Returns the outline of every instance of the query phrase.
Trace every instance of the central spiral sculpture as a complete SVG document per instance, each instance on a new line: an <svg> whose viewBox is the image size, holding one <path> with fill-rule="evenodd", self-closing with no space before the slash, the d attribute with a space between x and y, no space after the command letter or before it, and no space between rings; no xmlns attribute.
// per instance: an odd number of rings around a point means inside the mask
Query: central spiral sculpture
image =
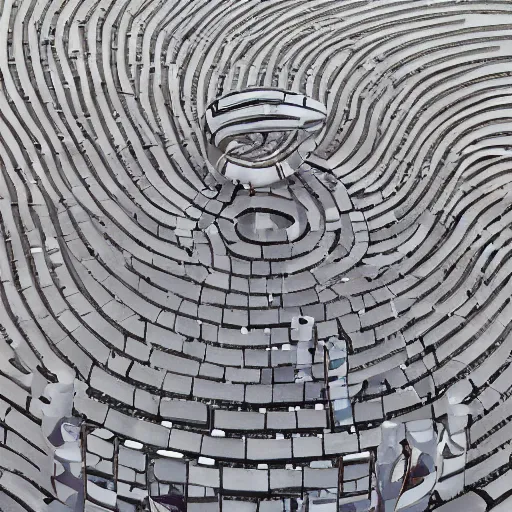
<svg viewBox="0 0 512 512"><path fill-rule="evenodd" d="M269 265L273 272L280 276L289 289L293 289L298 273L310 285L336 278L361 259L366 250L366 243L356 243L350 215L352 205L344 185L329 174L311 168L306 161L319 145L327 118L327 109L322 103L305 95L280 89L252 87L241 91L231 92L211 102L207 107L201 121L206 152L215 179L224 185L230 182L254 189L250 192L239 190L215 219L206 213L198 223L206 228L209 236L219 236L226 244L227 254L241 260L258 262L262 269ZM196 251L194 255L202 264L210 259L210 255ZM283 181L296 173L297 180ZM359 231L366 230L366 224L360 223ZM316 281L309 273L310 269L316 275ZM338 243L341 235L344 242Z"/></svg>
<svg viewBox="0 0 512 512"><path fill-rule="evenodd" d="M207 108L202 120L203 130L208 159L218 173L228 179L247 186L262 187L282 180L295 173L306 159L317 147L316 138L325 126L327 110L323 104L306 96L288 91L266 88L253 88L238 92L231 92L213 101Z"/></svg>

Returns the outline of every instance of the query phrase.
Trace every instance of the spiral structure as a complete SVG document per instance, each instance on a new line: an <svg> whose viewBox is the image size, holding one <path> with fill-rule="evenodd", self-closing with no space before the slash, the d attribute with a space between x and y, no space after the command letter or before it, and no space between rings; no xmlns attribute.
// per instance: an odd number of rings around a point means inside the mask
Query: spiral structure
<svg viewBox="0 0 512 512"><path fill-rule="evenodd" d="M512 298L512 4L507 0L0 0L0 511L137 510L192 512L380 511L388 499L400 510L506 512L511 508ZM293 176L249 189L222 177L211 163L202 118L216 99L257 89L287 91L326 107L326 119Z"/></svg>
<svg viewBox="0 0 512 512"><path fill-rule="evenodd" d="M325 105L299 94L272 89L250 88L242 92L232 92L216 100L207 108L202 121L203 129L209 160L216 171L223 176L232 180L235 184L242 183L250 188L266 186L283 180L300 169L306 159L317 147L314 135L324 128L326 117Z"/></svg>

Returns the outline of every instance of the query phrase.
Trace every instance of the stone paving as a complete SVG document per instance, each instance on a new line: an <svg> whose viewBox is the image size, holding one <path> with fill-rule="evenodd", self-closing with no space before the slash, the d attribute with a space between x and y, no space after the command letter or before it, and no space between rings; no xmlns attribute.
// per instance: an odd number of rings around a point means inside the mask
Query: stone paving
<svg viewBox="0 0 512 512"><path fill-rule="evenodd" d="M310 0L96 0L2 0L0 8L0 333L0 510L12 512L168 512L423 512L510 512L512 505L512 414L511 261L512 221L511 124L512 3L500 0Z"/></svg>

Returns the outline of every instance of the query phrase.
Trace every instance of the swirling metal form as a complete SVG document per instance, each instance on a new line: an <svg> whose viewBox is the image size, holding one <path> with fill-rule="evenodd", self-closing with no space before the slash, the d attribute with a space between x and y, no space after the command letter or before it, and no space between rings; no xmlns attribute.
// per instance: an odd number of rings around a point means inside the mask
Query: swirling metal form
<svg viewBox="0 0 512 512"><path fill-rule="evenodd" d="M325 126L327 109L320 102L294 92L260 88L252 88L242 91L229 93L211 103L206 110L202 122L208 159L219 174L232 181L256 187L267 186L284 179L295 173L317 146L315 138Z"/></svg>

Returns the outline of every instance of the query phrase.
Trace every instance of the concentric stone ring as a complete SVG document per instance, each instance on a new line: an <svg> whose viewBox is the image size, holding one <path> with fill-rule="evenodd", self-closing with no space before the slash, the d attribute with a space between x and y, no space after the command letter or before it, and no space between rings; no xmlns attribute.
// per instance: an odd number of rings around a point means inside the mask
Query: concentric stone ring
<svg viewBox="0 0 512 512"><path fill-rule="evenodd" d="M203 117L203 130L208 159L218 173L230 180L239 182L244 185L258 187L266 186L281 180L295 173L307 157L317 147L316 138L326 123L326 107L319 102L303 95L278 89L252 88L239 92L229 93L209 104Z"/></svg>

